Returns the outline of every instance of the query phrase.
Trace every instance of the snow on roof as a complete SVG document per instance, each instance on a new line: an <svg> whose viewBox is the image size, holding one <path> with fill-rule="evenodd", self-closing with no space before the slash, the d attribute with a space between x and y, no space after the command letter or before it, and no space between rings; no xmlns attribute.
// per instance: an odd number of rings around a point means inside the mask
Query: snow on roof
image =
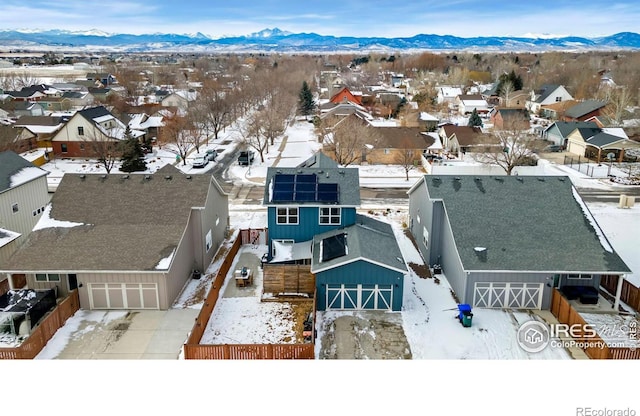
<svg viewBox="0 0 640 416"><path fill-rule="evenodd" d="M398 123L396 120L392 119L377 119L373 120L369 120L369 123L374 127L398 127Z"/></svg>
<svg viewBox="0 0 640 416"><path fill-rule="evenodd" d="M582 199L574 186L572 186L572 192L575 199L580 206L585 216L594 229L598 237L601 244L606 251L613 253L613 249L609 243L606 237Z"/></svg>
<svg viewBox="0 0 640 416"><path fill-rule="evenodd" d="M62 123L59 124L54 126L47 126L35 125L23 126L30 131L35 134L50 134L55 132L62 127Z"/></svg>
<svg viewBox="0 0 640 416"><path fill-rule="evenodd" d="M45 209L39 221L34 227L32 231L35 231L48 228L70 228L83 225L85 224L81 223L66 221L62 221L56 220L50 217L51 205L52 204L48 204Z"/></svg>
<svg viewBox="0 0 640 416"><path fill-rule="evenodd" d="M0 229L0 248L4 246L21 236L21 234L19 233L8 230L1 228Z"/></svg>
<svg viewBox="0 0 640 416"><path fill-rule="evenodd" d="M10 177L10 187L12 188L28 182L34 179L47 175L49 173L41 169L32 165L32 167L26 167L20 170L14 174Z"/></svg>
<svg viewBox="0 0 640 416"><path fill-rule="evenodd" d="M109 114L94 118L93 121L97 123L101 123L110 120L115 119L115 117L113 115Z"/></svg>
<svg viewBox="0 0 640 416"><path fill-rule="evenodd" d="M156 270L168 270L170 266L176 250L175 247L169 256L166 257L161 259L155 267Z"/></svg>
<svg viewBox="0 0 640 416"><path fill-rule="evenodd" d="M426 112L421 112L420 115L420 120L427 121L437 121L440 120L436 117Z"/></svg>
<svg viewBox="0 0 640 416"><path fill-rule="evenodd" d="M623 128L607 127L609 128L602 128L602 132L618 137L626 139L628 139L628 135L626 133Z"/></svg>
<svg viewBox="0 0 640 416"><path fill-rule="evenodd" d="M281 242L274 239L272 243L275 250L275 255L272 259L271 262L275 263L280 262L304 259L309 259L312 257L311 248L313 240L309 240L304 242L296 243Z"/></svg>

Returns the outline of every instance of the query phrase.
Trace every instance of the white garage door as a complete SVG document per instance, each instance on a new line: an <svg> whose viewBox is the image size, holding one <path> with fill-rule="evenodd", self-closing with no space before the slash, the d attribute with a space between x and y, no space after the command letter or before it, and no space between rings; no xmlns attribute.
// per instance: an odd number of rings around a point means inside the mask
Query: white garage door
<svg viewBox="0 0 640 416"><path fill-rule="evenodd" d="M511 283L480 282L475 283L474 294L474 307L497 308L528 309L540 309L542 304L543 288L543 283Z"/></svg>
<svg viewBox="0 0 640 416"><path fill-rule="evenodd" d="M159 302L157 284L153 283L89 283L89 300L91 309L159 309Z"/></svg>
<svg viewBox="0 0 640 416"><path fill-rule="evenodd" d="M326 287L326 310L360 310L364 309L371 310L391 310L392 306L393 293L393 289L392 285L362 284L328 284Z"/></svg>

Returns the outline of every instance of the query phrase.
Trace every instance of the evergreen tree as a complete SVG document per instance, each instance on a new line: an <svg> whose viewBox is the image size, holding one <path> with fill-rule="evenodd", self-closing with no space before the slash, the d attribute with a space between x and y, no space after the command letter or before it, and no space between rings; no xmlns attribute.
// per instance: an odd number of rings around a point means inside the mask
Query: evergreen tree
<svg viewBox="0 0 640 416"><path fill-rule="evenodd" d="M483 123L475 108L474 108L469 119L468 124L469 127L482 127Z"/></svg>
<svg viewBox="0 0 640 416"><path fill-rule="evenodd" d="M518 91L522 90L523 86L523 81L521 76L517 75L513 69L509 74L503 74L499 77L497 91L499 95L502 95L502 87L506 82L510 83L513 87L513 91Z"/></svg>
<svg viewBox="0 0 640 416"><path fill-rule="evenodd" d="M313 95L306 81L303 81L302 87L299 94L299 110L302 115L307 116L312 114L315 108L315 104L313 99Z"/></svg>
<svg viewBox="0 0 640 416"><path fill-rule="evenodd" d="M123 143L120 171L127 172L144 171L147 169L146 162L144 158L144 152L141 144L139 140L131 135L128 125L125 134L126 139Z"/></svg>

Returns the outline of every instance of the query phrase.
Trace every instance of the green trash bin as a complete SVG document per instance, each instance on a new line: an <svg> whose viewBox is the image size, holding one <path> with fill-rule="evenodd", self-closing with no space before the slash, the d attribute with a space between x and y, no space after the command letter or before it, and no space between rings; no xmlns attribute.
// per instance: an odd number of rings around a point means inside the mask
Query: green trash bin
<svg viewBox="0 0 640 416"><path fill-rule="evenodd" d="M472 323L473 313L466 311L465 310L462 314L461 322L464 327L471 327L472 325Z"/></svg>

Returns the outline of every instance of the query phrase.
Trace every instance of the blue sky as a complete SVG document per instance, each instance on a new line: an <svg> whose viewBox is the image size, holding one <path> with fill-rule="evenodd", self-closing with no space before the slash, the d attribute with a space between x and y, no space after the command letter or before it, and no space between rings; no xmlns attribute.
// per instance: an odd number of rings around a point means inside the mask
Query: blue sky
<svg viewBox="0 0 640 416"><path fill-rule="evenodd" d="M110 33L202 33L214 37L229 35L243 35L274 27L291 32L313 32L324 35L353 36L409 37L421 33L469 37L478 36L569 35L591 37L609 35L623 31L640 32L640 6L636 0L628 1L518 0L502 1L456 0L390 1L368 0L279 1L269 0L216 0L212 1L190 0L113 0L102 2L79 0L2 0L2 8L0 29L54 29L83 30L96 29Z"/></svg>

